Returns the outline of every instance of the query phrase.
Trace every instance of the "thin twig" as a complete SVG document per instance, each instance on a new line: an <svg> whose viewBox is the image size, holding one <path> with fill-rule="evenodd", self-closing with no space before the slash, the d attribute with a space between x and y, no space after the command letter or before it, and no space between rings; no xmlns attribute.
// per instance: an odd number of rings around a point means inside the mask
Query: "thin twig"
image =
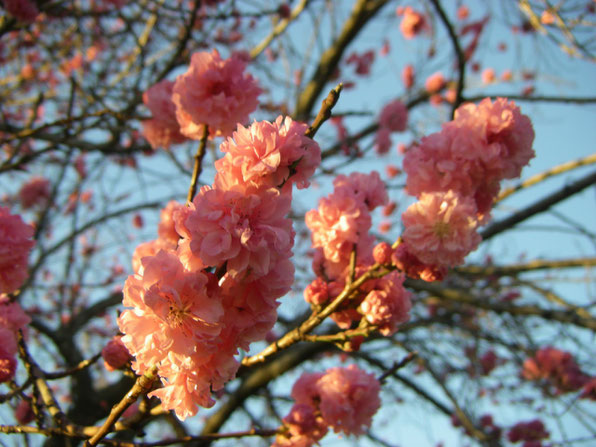
<svg viewBox="0 0 596 447"><path fill-rule="evenodd" d="M206 151L205 151L208 135L208 126L202 123L201 128L201 135L198 148L196 153L194 157L194 163L192 176L190 185L187 197L187 205L191 203L196 193L198 178L202 170L202 161L204 157Z"/></svg>

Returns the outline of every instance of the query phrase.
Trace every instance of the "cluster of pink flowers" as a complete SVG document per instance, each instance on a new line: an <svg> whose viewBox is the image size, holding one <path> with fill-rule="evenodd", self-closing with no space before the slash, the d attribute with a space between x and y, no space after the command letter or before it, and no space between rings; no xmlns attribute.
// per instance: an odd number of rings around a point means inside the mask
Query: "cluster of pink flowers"
<svg viewBox="0 0 596 447"><path fill-rule="evenodd" d="M511 427L507 435L508 440L513 443L523 442L522 447L542 447L542 439L548 439L550 435L541 420L535 419L535 420L524 422L520 422Z"/></svg>
<svg viewBox="0 0 596 447"><path fill-rule="evenodd" d="M379 119L379 128L376 135L376 151L380 154L387 153L391 147L392 142L390 136L392 132L401 132L406 131L408 119L408 110L406 105L400 100L394 100L385 105L381 112Z"/></svg>
<svg viewBox="0 0 596 447"><path fill-rule="evenodd" d="M0 207L0 293L12 293L20 287L28 275L28 259L29 253L34 244L32 237L34 232L33 227L24 223L20 216L10 214L8 208Z"/></svg>
<svg viewBox="0 0 596 447"><path fill-rule="evenodd" d="M481 239L476 229L488 221L490 210L503 180L518 177L522 169L534 155L532 148L534 133L529 118L522 114L514 103L500 98L493 103L488 97L478 105L464 104L456 110L454 120L444 124L441 131L423 138L419 144L412 147L406 152L403 165L404 171L408 174L406 189L409 194L417 196L419 201L408 208L402 217L405 227L401 252L399 257L406 270L415 276L420 267L416 264L431 266L437 269L461 264L468 253L476 248Z"/></svg>
<svg viewBox="0 0 596 447"><path fill-rule="evenodd" d="M211 52L197 52L192 55L189 70L178 76L174 82L166 80L159 82L148 89L143 96L144 103L151 110L153 118L143 122L143 134L153 148L162 147L167 149L170 145L184 142L187 138L200 139L203 125L208 126L209 136L229 136L239 124L247 123L249 114L255 110L258 104L257 99L261 91L253 77L245 72L246 62L242 54L236 53L227 59L222 59L216 49Z"/></svg>
<svg viewBox="0 0 596 447"><path fill-rule="evenodd" d="M0 383L10 380L15 374L17 363L16 359L17 347L17 332L25 328L27 324L31 321L16 301L11 301L8 296L4 294L0 294Z"/></svg>
<svg viewBox="0 0 596 447"><path fill-rule="evenodd" d="M407 39L411 39L423 31L429 29L425 16L421 13L409 6L404 7L398 7L396 11L396 15L403 16L400 25L400 30L403 36Z"/></svg>
<svg viewBox="0 0 596 447"><path fill-rule="evenodd" d="M341 432L350 435L360 435L371 425L372 418L380 406L380 384L374 375L361 370L355 365L351 365L345 368L339 367L329 369L324 373L305 373L295 383L292 390L292 396L295 401L294 405L283 421L287 431L279 435L272 447L310 447L324 437L330 428L337 433Z"/></svg>
<svg viewBox="0 0 596 447"><path fill-rule="evenodd" d="M320 305L332 300L343 290L348 272L351 253L355 249L357 262L357 274L362 272L376 261L373 255L374 238L369 232L371 225L371 213L375 208L387 204L388 200L386 189L377 172L371 174L353 173L349 176L340 175L334 180L335 191L327 197L320 200L318 209L309 211L304 218L312 233L312 245L315 250L313 268L318 277L305 289L304 296L306 301L315 305ZM341 328L348 329L354 321L359 321L364 317L371 324L378 325L382 334L387 335L395 333L398 324L408 320L410 307L410 294L403 287L404 276L394 272L380 279L368 281L361 289L364 293L360 297L345 302L330 316Z"/></svg>
<svg viewBox="0 0 596 447"><path fill-rule="evenodd" d="M174 409L181 419L195 414L198 406L212 406L211 392L219 390L235 375L239 364L235 357L239 349L248 350L251 342L264 338L277 319L277 299L286 293L293 283L294 267L291 261L294 233L289 213L293 184L305 188L320 159L320 147L304 135L307 125L280 117L273 123L256 121L248 129L238 125L237 131L220 146L225 156L216 163L216 177L213 186L204 186L187 207L171 201L162 212L156 240L140 245L133 256L134 274L127 279L124 290L124 304L129 307L119 317L119 327L124 334L122 341L135 358L131 366L140 374L156 364L163 386L150 394L160 398L165 409Z"/></svg>
<svg viewBox="0 0 596 447"><path fill-rule="evenodd" d="M555 393L565 393L578 391L584 389L580 397L596 400L596 393L594 387L596 383L596 379L589 376L582 372L570 353L551 347L546 347L537 351L534 357L526 359L523 365L522 377L528 380L540 381L544 381L555 389Z"/></svg>

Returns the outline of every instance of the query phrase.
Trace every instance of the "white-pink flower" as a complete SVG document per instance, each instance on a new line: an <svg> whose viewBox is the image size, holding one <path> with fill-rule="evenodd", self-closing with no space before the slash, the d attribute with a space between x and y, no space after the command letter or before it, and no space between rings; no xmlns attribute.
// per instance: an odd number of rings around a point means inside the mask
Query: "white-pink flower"
<svg viewBox="0 0 596 447"><path fill-rule="evenodd" d="M235 54L227 59L222 59L215 48L211 53L205 52L197 52L192 55L190 65L187 72L177 77L174 85L172 99L176 106L176 116L181 129L181 133L192 139L201 139L201 125L208 125L210 136L229 136L239 124L247 123L249 114L255 110L258 104L257 98L261 92L255 79L249 74L245 72L245 62L240 56Z"/></svg>
<svg viewBox="0 0 596 447"><path fill-rule="evenodd" d="M408 251L427 264L443 266L455 266L463 263L465 256L476 248L482 238L476 231L479 224L475 202L471 198L460 195L451 190L445 193L423 193L420 197L419 201L411 205L402 215L402 220L404 225L403 240L407 245Z"/></svg>
<svg viewBox="0 0 596 447"><path fill-rule="evenodd" d="M377 280L373 290L369 292L361 304L359 308L361 312L370 323L379 326L379 332L386 336L391 335L397 331L398 325L409 320L409 312L411 308L410 292L403 287L404 276L399 274L396 270L389 274L378 280Z"/></svg>
<svg viewBox="0 0 596 447"><path fill-rule="evenodd" d="M284 118L280 116L272 123L265 121L254 122L249 128L239 125L235 133L221 144L219 149L227 154L215 163L217 173L214 184L214 188L229 189L233 186L238 185L257 187L278 187L295 183L299 189L308 187L310 177L321 162L321 153L319 145L313 140L303 135L308 128L306 124L294 121L289 117Z"/></svg>

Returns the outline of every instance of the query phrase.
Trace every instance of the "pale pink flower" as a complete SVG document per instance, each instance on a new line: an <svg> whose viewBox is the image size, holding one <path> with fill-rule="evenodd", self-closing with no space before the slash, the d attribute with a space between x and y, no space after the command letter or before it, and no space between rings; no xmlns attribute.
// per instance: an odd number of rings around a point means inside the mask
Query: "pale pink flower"
<svg viewBox="0 0 596 447"><path fill-rule="evenodd" d="M238 123L243 124L248 121L249 114L255 110L258 104L258 97L261 91L253 77L245 71L245 60L236 54L227 59L222 60L217 50L210 52L197 52L192 55L188 71L176 78L172 98L176 106L176 115L181 129L181 133L190 138L197 139L201 137L201 125L208 125L211 137L220 135L227 136L233 132Z"/></svg>
<svg viewBox="0 0 596 447"><path fill-rule="evenodd" d="M402 80L402 81L406 89L410 89L413 86L414 82L414 70L413 65L409 64L404 67L401 74Z"/></svg>
<svg viewBox="0 0 596 447"><path fill-rule="evenodd" d="M159 237L158 239L139 244L133 253L132 262L133 272L142 274L142 259L146 257L151 257L156 255L160 251L168 251L172 252L176 250L176 245L172 245L172 243Z"/></svg>
<svg viewBox="0 0 596 447"><path fill-rule="evenodd" d="M375 151L379 154L384 154L388 153L390 149L392 144L391 137L391 131L387 128L383 127L379 127L375 137Z"/></svg>
<svg viewBox="0 0 596 447"><path fill-rule="evenodd" d="M316 384L320 397L320 403L319 407L324 420L336 433L341 432L347 434L361 435L371 424L373 416L380 407L380 384L373 374L366 373L355 365L351 365L346 368L339 367L328 369L324 376L319 379Z"/></svg>
<svg viewBox="0 0 596 447"><path fill-rule="evenodd" d="M429 28L428 27L425 16L408 5L406 8L400 7L396 10L397 15L403 15L400 25L400 30L403 36L407 39L411 39L424 30Z"/></svg>
<svg viewBox="0 0 596 447"><path fill-rule="evenodd" d="M406 131L408 119L408 108L401 100L397 99L390 102L384 106L381 112L379 120L379 126L382 127L387 128L393 132L401 132Z"/></svg>
<svg viewBox="0 0 596 447"><path fill-rule="evenodd" d="M316 443L325 436L328 430L327 424L323 420L320 415L315 414L315 408L309 405L296 403L292 408L287 416L283 420L284 425L288 428L288 433L278 435L272 447L310 447Z"/></svg>
<svg viewBox="0 0 596 447"><path fill-rule="evenodd" d="M155 84L143 93L143 102L151 111L152 115L152 119L143 121L143 135L154 149L161 148L168 149L171 144L182 143L188 139L180 132L180 126L176 118L176 107L172 100L174 82L168 80L164 80Z"/></svg>
<svg viewBox="0 0 596 447"><path fill-rule="evenodd" d="M318 277L310 283L304 290L304 297L306 302L318 305L325 303L329 298L329 293L327 284L322 278Z"/></svg>
<svg viewBox="0 0 596 447"><path fill-rule="evenodd" d="M187 272L174 254L161 251L154 256L142 258L142 274L130 275L125 284L123 305L134 308L125 310L118 319L119 328L124 335L121 340L127 348L136 358L132 367L140 373L174 355L185 357L192 355L206 357L214 352L218 336L221 331L222 306L217 297L209 296L206 289L207 277L201 272Z"/></svg>
<svg viewBox="0 0 596 447"><path fill-rule="evenodd" d="M360 305L360 310L369 323L379 326L379 332L383 335L387 336L391 335L397 331L397 326L409 320L409 312L411 307L410 294L403 286L404 276L395 271L389 274L378 280L377 280L373 290L368 293L364 300Z"/></svg>
<svg viewBox="0 0 596 447"><path fill-rule="evenodd" d="M19 199L23 209L28 209L38 205L46 204L51 195L51 186L49 180L43 177L34 177L22 185L19 191Z"/></svg>
<svg viewBox="0 0 596 447"><path fill-rule="evenodd" d="M108 342L101 352L105 367L110 371L122 368L131 360L131 356L128 350L122 341L120 336L115 336Z"/></svg>
<svg viewBox="0 0 596 447"><path fill-rule="evenodd" d="M383 264L391 264L391 256L394 250L392 249L391 245L386 242L381 242L374 247L373 252L373 257L376 263Z"/></svg>
<svg viewBox="0 0 596 447"><path fill-rule="evenodd" d="M257 187L280 187L286 184L290 185L295 183L299 189L309 186L309 179L321 162L321 153L319 145L313 140L304 135L308 125L293 120L289 117L284 118L280 116L272 123L266 121L254 122L249 128L239 125L236 132L221 144L220 149L227 154L221 159L215 162L217 173L214 184L214 188L229 189L235 185L243 185Z"/></svg>
<svg viewBox="0 0 596 447"><path fill-rule="evenodd" d="M3 0L4 7L9 14L19 20L27 22L33 22L36 18L39 13L37 7L33 1L29 0Z"/></svg>
<svg viewBox="0 0 596 447"><path fill-rule="evenodd" d="M428 282L439 281L443 280L447 273L447 267L439 265L425 264L416 257L416 256L409 252L406 244L401 243L397 248L392 255L392 264L400 271L404 273L409 277L415 279L421 279Z"/></svg>
<svg viewBox="0 0 596 447"><path fill-rule="evenodd" d="M176 229L183 238L179 244L179 254L183 260L195 268L201 265L218 267L226 263L228 273L235 277L242 275L256 278L267 274L280 259L290 258L294 235L291 220L285 217L290 209L290 197L281 194L276 188L244 191L242 187L223 191L205 186L200 190L187 212L176 214Z"/></svg>
<svg viewBox="0 0 596 447"><path fill-rule="evenodd" d="M27 267L29 253L35 242L31 238L34 232L33 228L29 225L25 224L19 215L11 215L8 208L0 207L0 293L11 293L20 287L28 275Z"/></svg>
<svg viewBox="0 0 596 447"><path fill-rule="evenodd" d="M444 193L424 193L420 196L420 200L409 207L402 215L402 220L405 228L402 237L410 252L423 262L427 264L450 266L462 264L466 255L477 247L481 239L476 230L479 224L476 215L477 211L474 201L467 197L462 196L452 191Z"/></svg>
<svg viewBox="0 0 596 447"><path fill-rule="evenodd" d="M479 157L485 164L488 172L496 171L496 176L509 179L519 177L522 169L535 155L532 146L535 134L530 119L522 113L515 103L504 98L497 98L493 103L490 98L486 98L477 105L468 102L456 110L454 121L451 125L473 129L485 146ZM460 153L461 157L466 157L465 153ZM467 149L462 148L462 152Z"/></svg>
<svg viewBox="0 0 596 447"><path fill-rule="evenodd" d="M0 327L5 328L11 331L16 335L17 331L24 329L31 321L30 317L25 313L17 301L10 301L8 295L0 294Z"/></svg>
<svg viewBox="0 0 596 447"><path fill-rule="evenodd" d="M425 88L430 94L435 93L443 89L446 83L444 76L441 72L436 72L428 77L425 82Z"/></svg>

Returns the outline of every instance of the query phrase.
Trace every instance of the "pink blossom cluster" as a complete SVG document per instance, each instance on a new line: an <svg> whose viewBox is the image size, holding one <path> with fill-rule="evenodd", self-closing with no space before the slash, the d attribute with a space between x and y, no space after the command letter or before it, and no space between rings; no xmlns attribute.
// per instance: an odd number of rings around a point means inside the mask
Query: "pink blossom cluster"
<svg viewBox="0 0 596 447"><path fill-rule="evenodd" d="M351 365L345 368L339 367L329 369L324 373L304 373L293 386L292 393L295 403L290 412L283 420L287 431L279 435L272 447L309 447L316 443L325 436L329 429L349 435L361 435L371 424L372 418L380 406L380 384L373 374L366 373L355 365Z"/></svg>
<svg viewBox="0 0 596 447"><path fill-rule="evenodd" d="M594 384L596 378L592 378L581 371L581 370L570 353L551 347L545 347L537 351L534 357L526 359L523 365L522 373L522 377L528 380L543 381L555 388L556 393L565 393L578 391L583 388L583 392L580 397L595 399Z"/></svg>
<svg viewBox="0 0 596 447"><path fill-rule="evenodd" d="M27 269L29 253L34 244L32 237L34 232L33 227L24 223L20 216L10 214L8 208L0 207L0 293L12 293L20 287L29 274Z"/></svg>
<svg viewBox="0 0 596 447"><path fill-rule="evenodd" d="M376 143L375 148L378 154L382 154L387 153L391 147L392 142L390 136L392 132L401 132L406 131L408 119L408 110L406 105L400 100L394 100L385 105L381 112L379 119L379 127L376 136Z"/></svg>
<svg viewBox="0 0 596 447"><path fill-rule="evenodd" d="M500 97L493 103L488 97L479 104L464 104L456 110L454 120L444 124L441 131L423 138L419 144L410 148L405 154L403 168L408 175L406 189L409 194L417 196L419 201L408 208L402 217L405 227L403 238L404 245L398 257L415 278L419 267L411 268L408 264L431 266L431 270L461 264L468 253L476 248L481 239L476 230L488 220L491 207L499 191L501 180L519 177L522 169L534 155L532 148L534 133L529 118L521 113L516 104Z"/></svg>
<svg viewBox="0 0 596 447"><path fill-rule="evenodd" d="M535 420L524 422L519 422L510 429L507 435L508 440L513 443L523 442L522 447L542 447L542 439L548 439L550 435L541 420L535 419Z"/></svg>
<svg viewBox="0 0 596 447"><path fill-rule="evenodd" d="M24 329L31 320L24 312L17 301L11 301L8 296L4 294L0 294L0 383L8 381L13 377L16 370L17 362L16 358L17 348L17 332Z"/></svg>
<svg viewBox="0 0 596 447"><path fill-rule="evenodd" d="M187 138L200 139L202 135L202 126L207 125L210 137L229 136L239 124L247 123L249 114L255 110L258 104L257 99L261 91L255 79L245 71L246 66L245 57L237 52L227 59L222 59L216 49L211 52L197 52L192 55L190 65L186 72L178 76L174 82L164 80L150 87L143 95L143 101L152 113L152 119L143 121L143 134L153 148L162 147L168 149L170 145L184 142Z"/></svg>
<svg viewBox="0 0 596 447"><path fill-rule="evenodd" d="M388 200L386 189L377 172L371 174L353 173L349 176L339 175L334 182L334 192L327 197L320 200L318 209L309 211L304 218L311 231L312 246L315 250L313 268L318 277L305 289L304 296L306 301L314 305L322 305L333 300L343 290L348 272L351 253L355 249L357 262L356 275L363 273L380 255L373 250L374 239L369 232L371 225L371 212L376 208L387 204ZM396 331L398 325L409 319L410 295L403 287L404 277L395 271L383 278L367 281L361 288L362 294L357 298L345 301L330 317L343 329L348 329L352 323L365 318L370 324L377 325L382 334L389 335Z"/></svg>
<svg viewBox="0 0 596 447"><path fill-rule="evenodd" d="M220 146L225 156L215 164L217 171L213 186L203 186L188 207L171 201L162 212L156 240L140 245L133 255L134 274L127 279L124 290L124 303L128 308L119 317L119 326L124 335L121 340L135 358L131 366L140 374L156 364L163 386L150 394L160 398L165 409L174 409L180 419L195 415L198 406L213 406L211 392L219 390L234 376L240 364L235 358L239 349L248 350L251 342L264 338L277 320L277 299L288 292L293 282L294 268L291 260L294 238L292 222L287 216L290 210L293 184L305 188L320 159L320 147L304 135L307 125L279 117L274 123L256 122L247 128L239 125L236 132Z"/></svg>

